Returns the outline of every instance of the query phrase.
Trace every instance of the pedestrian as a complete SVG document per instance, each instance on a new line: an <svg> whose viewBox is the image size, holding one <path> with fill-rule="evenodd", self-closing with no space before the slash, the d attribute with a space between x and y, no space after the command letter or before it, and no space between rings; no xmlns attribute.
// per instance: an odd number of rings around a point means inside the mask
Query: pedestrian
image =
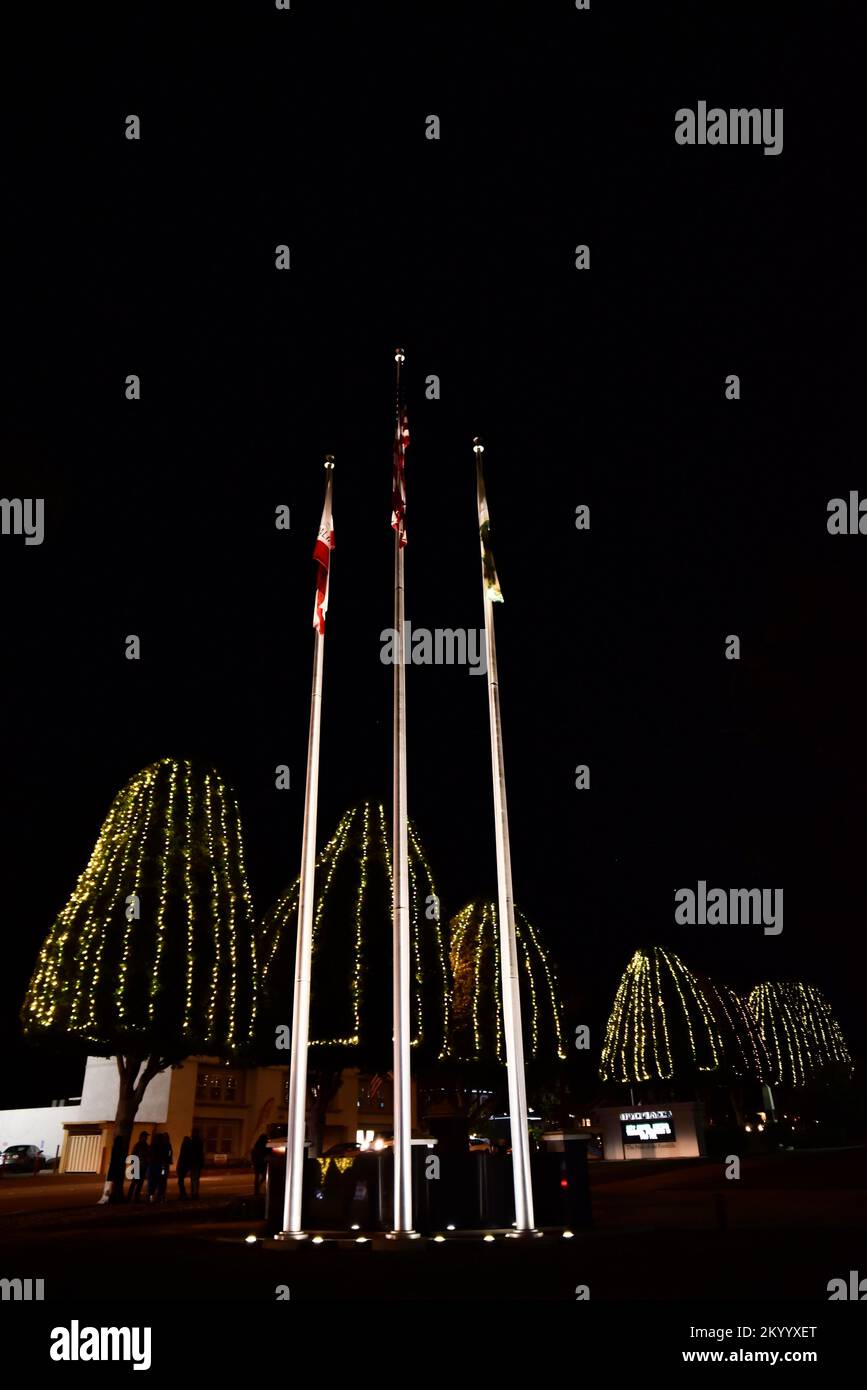
<svg viewBox="0 0 867 1390"><path fill-rule="evenodd" d="M121 1135L117 1135L113 1141L103 1192L98 1204L123 1202L123 1189L125 1174L125 1165L127 1144Z"/></svg>
<svg viewBox="0 0 867 1390"><path fill-rule="evenodd" d="M148 1169L148 1197L150 1202L160 1202L165 1200L169 1169L172 1161L171 1141L167 1132L154 1132Z"/></svg>
<svg viewBox="0 0 867 1390"><path fill-rule="evenodd" d="M160 1183L160 1162L161 1136L155 1128L152 1135L147 1172L147 1189L148 1201L152 1203L158 1200L158 1195Z"/></svg>
<svg viewBox="0 0 867 1390"><path fill-rule="evenodd" d="M200 1133L197 1128L193 1128L190 1143L190 1170L189 1168L191 1197L197 1200L199 1195L199 1184L202 1170L204 1166L204 1146Z"/></svg>
<svg viewBox="0 0 867 1390"><path fill-rule="evenodd" d="M176 1171L177 1175L180 1201L187 1200L187 1194L185 1186L185 1181L190 1172L191 1162L191 1137L187 1135L183 1139L180 1147Z"/></svg>
<svg viewBox="0 0 867 1390"><path fill-rule="evenodd" d="M251 1151L251 1159L254 1172L254 1195L258 1197L262 1181L266 1177L267 1163L267 1150L268 1140L267 1135L264 1131L256 1140Z"/></svg>
<svg viewBox="0 0 867 1390"><path fill-rule="evenodd" d="M148 1132L142 1131L132 1151L132 1156L135 1161L133 1165L133 1175L126 1200L138 1202L146 1180L150 1158L150 1148Z"/></svg>
<svg viewBox="0 0 867 1390"><path fill-rule="evenodd" d="M173 1154L169 1132L164 1131L161 1136L160 1175L159 1182L159 1201L166 1201L168 1178L173 1159Z"/></svg>

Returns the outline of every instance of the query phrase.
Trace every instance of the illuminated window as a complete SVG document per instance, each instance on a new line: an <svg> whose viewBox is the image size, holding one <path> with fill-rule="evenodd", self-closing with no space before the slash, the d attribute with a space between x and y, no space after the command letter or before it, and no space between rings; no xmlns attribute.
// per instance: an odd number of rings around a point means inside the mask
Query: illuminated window
<svg viewBox="0 0 867 1390"><path fill-rule="evenodd" d="M244 1095L243 1072L228 1069L200 1067L197 1075L196 1100L198 1104L236 1104L243 1103Z"/></svg>

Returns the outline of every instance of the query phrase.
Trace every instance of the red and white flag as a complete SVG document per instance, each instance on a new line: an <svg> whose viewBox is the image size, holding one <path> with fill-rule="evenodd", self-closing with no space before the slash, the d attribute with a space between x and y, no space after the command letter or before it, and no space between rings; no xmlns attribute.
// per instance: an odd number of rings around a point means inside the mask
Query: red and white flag
<svg viewBox="0 0 867 1390"><path fill-rule="evenodd" d="M314 548L313 557L317 564L317 587L312 625L323 635L325 630L325 617L328 606L330 556L335 544L332 510L332 485L331 470L329 469L325 500L317 539Z"/></svg>
<svg viewBox="0 0 867 1390"><path fill-rule="evenodd" d="M402 405L398 412L395 435L393 477L393 506L391 524L398 534L399 546L406 546L406 529L405 525L406 493L404 465L405 461L405 452L409 444L409 430L406 410Z"/></svg>

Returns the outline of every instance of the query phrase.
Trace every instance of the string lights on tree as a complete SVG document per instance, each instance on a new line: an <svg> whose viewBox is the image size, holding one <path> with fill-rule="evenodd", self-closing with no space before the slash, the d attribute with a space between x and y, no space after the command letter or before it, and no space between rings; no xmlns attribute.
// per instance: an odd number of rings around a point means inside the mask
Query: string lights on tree
<svg viewBox="0 0 867 1390"><path fill-rule="evenodd" d="M97 1055L117 1056L121 1087L116 1125L119 1134L128 1133L148 1080L164 1067L191 1055L227 1055L243 1059L252 1045L257 1013L257 947L252 900L245 872L240 816L233 795L215 769L196 769L191 762L166 757L136 773L113 801L87 865L44 941L22 1008L23 1032L32 1039L72 1038Z"/></svg>
<svg viewBox="0 0 867 1390"><path fill-rule="evenodd" d="M800 982L766 982L753 987L748 999L748 1007L755 1020L759 1034L770 1057L774 1080L777 1084L799 1088L828 1079L835 1074L849 1077L852 1069L852 1059L839 1024L827 1000L816 987Z"/></svg>
<svg viewBox="0 0 867 1390"><path fill-rule="evenodd" d="M54 1033L75 1036L88 1047L110 1052L132 1041L139 1050L151 1040L181 1053L242 1050L251 1040L256 1010L256 945L251 897L244 868L241 827L236 802L216 771L197 772L190 763L166 757L135 774L114 800L83 874L46 937L21 1010L25 1032L34 1039Z"/></svg>
<svg viewBox="0 0 867 1390"><path fill-rule="evenodd" d="M625 1083L701 1078L723 1080L768 1080L769 1061L750 1013L732 991L694 975L677 955L659 947L635 951L620 981L606 1028L600 1066L601 1079Z"/></svg>
<svg viewBox="0 0 867 1390"><path fill-rule="evenodd" d="M367 801L347 811L317 859L312 965L311 1048L356 1049L375 1065L387 1066L391 1048L391 859L389 834L383 805ZM434 1059L444 1054L448 1025L449 991L446 952L438 911L430 908L439 902L431 872L415 829L409 826L412 1045ZM259 945L263 961L262 984L266 1015L263 1034L285 1014L292 981L299 884L297 878L267 913L262 926Z"/></svg>
<svg viewBox="0 0 867 1390"><path fill-rule="evenodd" d="M505 1060L502 1018L499 936L495 904L480 900L469 903L450 922L450 955L453 980L449 1055L457 1061ZM516 910L516 935L521 973L521 987L527 1004L525 1015L529 1021L527 1057L533 1060L551 1056L566 1059L555 971L535 929L523 914Z"/></svg>

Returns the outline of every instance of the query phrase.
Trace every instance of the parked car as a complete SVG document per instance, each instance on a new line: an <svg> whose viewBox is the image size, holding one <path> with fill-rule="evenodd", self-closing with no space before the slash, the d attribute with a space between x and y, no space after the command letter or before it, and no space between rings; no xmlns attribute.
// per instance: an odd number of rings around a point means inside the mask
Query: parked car
<svg viewBox="0 0 867 1390"><path fill-rule="evenodd" d="M494 1152L494 1144L488 1139L482 1136L473 1136L471 1135L469 1139L469 1152L481 1152L490 1153Z"/></svg>
<svg viewBox="0 0 867 1390"><path fill-rule="evenodd" d="M40 1170L44 1163L44 1158L39 1148L32 1144L19 1144L7 1147L0 1156L0 1168L4 1173L19 1172L32 1173Z"/></svg>
<svg viewBox="0 0 867 1390"><path fill-rule="evenodd" d="M288 1130L288 1125L281 1123L272 1123L267 1128L267 1154L278 1154L282 1156L286 1153Z"/></svg>

